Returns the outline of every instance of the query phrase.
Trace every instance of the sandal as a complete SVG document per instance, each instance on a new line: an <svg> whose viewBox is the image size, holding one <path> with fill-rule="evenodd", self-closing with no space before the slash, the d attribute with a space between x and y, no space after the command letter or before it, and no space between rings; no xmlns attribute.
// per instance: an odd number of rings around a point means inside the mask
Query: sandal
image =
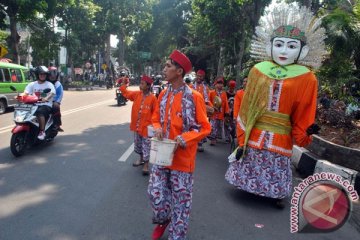
<svg viewBox="0 0 360 240"><path fill-rule="evenodd" d="M170 222L170 221L165 222L167 223L161 224L157 224L153 231L152 235L152 239L155 240L159 240L163 235L167 227Z"/></svg>
<svg viewBox="0 0 360 240"><path fill-rule="evenodd" d="M277 199L275 202L276 207L279 209L284 209L285 207L285 201L282 199Z"/></svg>
<svg viewBox="0 0 360 240"><path fill-rule="evenodd" d="M144 164L144 165L142 169L142 175L145 176L149 175L149 163L147 162L145 163Z"/></svg>
<svg viewBox="0 0 360 240"><path fill-rule="evenodd" d="M144 176L148 176L149 174L149 170L142 170L142 175Z"/></svg>
<svg viewBox="0 0 360 240"><path fill-rule="evenodd" d="M137 167L143 165L145 162L141 160L139 160L135 161L132 165L134 166L132 167Z"/></svg>

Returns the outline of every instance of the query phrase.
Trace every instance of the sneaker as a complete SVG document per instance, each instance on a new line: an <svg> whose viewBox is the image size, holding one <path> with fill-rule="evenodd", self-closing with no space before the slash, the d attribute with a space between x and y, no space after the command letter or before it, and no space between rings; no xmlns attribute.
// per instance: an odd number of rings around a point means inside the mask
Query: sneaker
<svg viewBox="0 0 360 240"><path fill-rule="evenodd" d="M168 221L168 222L164 224L160 224L156 225L156 226L153 231L152 238L153 240L157 240L161 238L165 231L170 221Z"/></svg>
<svg viewBox="0 0 360 240"><path fill-rule="evenodd" d="M198 148L198 152L204 152L204 147L203 146L199 146Z"/></svg>
<svg viewBox="0 0 360 240"><path fill-rule="evenodd" d="M44 140L46 135L44 131L40 131L38 135L38 139L40 140Z"/></svg>

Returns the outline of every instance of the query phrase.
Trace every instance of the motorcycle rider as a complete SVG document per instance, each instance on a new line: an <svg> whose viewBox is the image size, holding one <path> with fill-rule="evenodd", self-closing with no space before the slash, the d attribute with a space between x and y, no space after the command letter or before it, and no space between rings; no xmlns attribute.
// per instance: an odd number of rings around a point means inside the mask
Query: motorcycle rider
<svg viewBox="0 0 360 240"><path fill-rule="evenodd" d="M123 79L126 83L127 84L129 84L129 79L127 75L126 71L122 70L120 73L120 77L116 80L116 83L118 87L123 83Z"/></svg>
<svg viewBox="0 0 360 240"><path fill-rule="evenodd" d="M39 102L34 104L38 105L38 109L36 110L35 114L39 123L39 129L38 140L45 140L45 131L44 133L45 125L45 121L49 116L52 111L53 97L56 93L54 85L50 82L46 80L49 72L47 67L43 66L38 66L35 71L36 78L37 80L28 84L25 89L23 95L24 96L30 95L34 95L40 97ZM43 91L46 89L50 89L50 92L46 93Z"/></svg>
<svg viewBox="0 0 360 240"><path fill-rule="evenodd" d="M162 82L162 77L161 75L157 75L152 77L153 81L153 87L152 85L153 91L156 97L158 97L160 93L164 88Z"/></svg>
<svg viewBox="0 0 360 240"><path fill-rule="evenodd" d="M58 131L63 132L63 130L60 126L62 125L60 107L63 96L63 87L60 81L59 80L59 73L56 67L52 66L51 66L47 69L49 70L48 79L54 86L56 91L56 95L54 96L52 110L54 114L53 116L54 124L55 127Z"/></svg>

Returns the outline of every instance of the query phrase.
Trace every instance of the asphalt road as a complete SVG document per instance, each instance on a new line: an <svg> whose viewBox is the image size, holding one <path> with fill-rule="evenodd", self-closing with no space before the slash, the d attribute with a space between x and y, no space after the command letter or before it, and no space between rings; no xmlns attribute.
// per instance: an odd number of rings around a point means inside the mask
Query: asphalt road
<svg viewBox="0 0 360 240"><path fill-rule="evenodd" d="M148 177L141 176L141 168L133 168L131 163L139 157L133 153L126 157L133 142L133 135L129 130L131 103L121 107L116 106L114 90L98 90L94 91L66 91L62 108L64 133L60 133L54 142L30 150L22 157L17 159L12 156L9 147L12 118L12 112L0 115L0 240L112 240L129 239L134 240L151 239L152 226L151 221L151 211L146 192ZM276 209L271 201L235 189L223 179L227 166L228 145L221 143L213 147L206 144L205 152L198 154L194 185L193 204L188 239L230 240L245 239L255 240L272 239L359 239L360 234L352 224L348 223L335 232L316 234L290 234L290 207L289 202L284 210ZM294 184L300 181L295 175Z"/></svg>

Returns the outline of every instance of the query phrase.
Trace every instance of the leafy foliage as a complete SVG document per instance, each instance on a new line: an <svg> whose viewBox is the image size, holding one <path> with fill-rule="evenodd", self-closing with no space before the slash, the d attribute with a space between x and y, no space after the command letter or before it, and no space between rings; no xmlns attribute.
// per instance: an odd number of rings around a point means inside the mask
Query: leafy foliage
<svg viewBox="0 0 360 240"><path fill-rule="evenodd" d="M318 78L323 89L328 89L331 93L333 98L343 100L348 103L354 101L354 98L348 94L349 92L344 93L343 88L349 88L352 83L359 81L360 75L356 71L360 66L360 59L359 55L360 45L359 16L356 12L356 6L354 7L341 1L337 1L337 3L330 6L328 4L328 9L329 13L323 18L323 24L327 31L327 38L326 42L331 52L330 56L318 73Z"/></svg>

